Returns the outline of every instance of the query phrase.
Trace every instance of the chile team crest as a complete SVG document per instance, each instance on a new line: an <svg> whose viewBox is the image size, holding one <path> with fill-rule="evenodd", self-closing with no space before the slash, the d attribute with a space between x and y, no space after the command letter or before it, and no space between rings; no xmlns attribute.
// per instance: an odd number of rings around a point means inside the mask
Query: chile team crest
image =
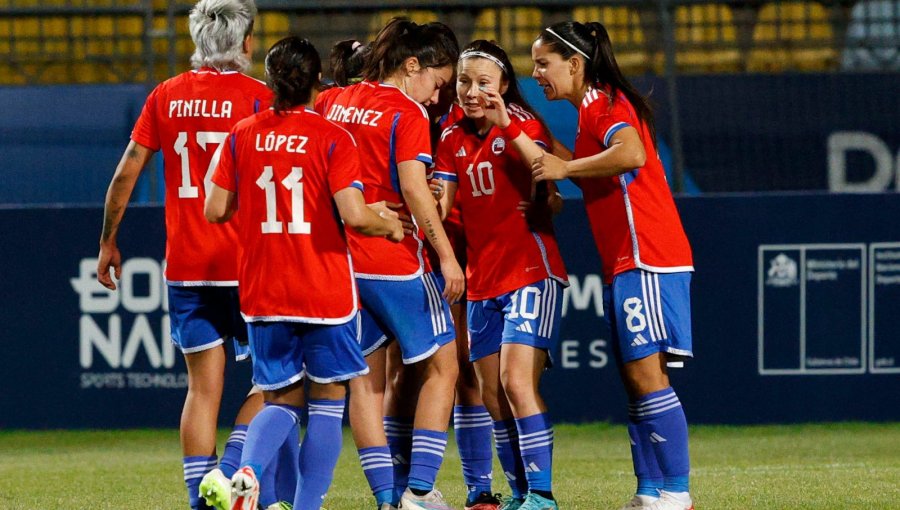
<svg viewBox="0 0 900 510"><path fill-rule="evenodd" d="M492 151L495 155L499 155L505 150L506 144L505 139L501 136L497 136L492 142L491 147Z"/></svg>

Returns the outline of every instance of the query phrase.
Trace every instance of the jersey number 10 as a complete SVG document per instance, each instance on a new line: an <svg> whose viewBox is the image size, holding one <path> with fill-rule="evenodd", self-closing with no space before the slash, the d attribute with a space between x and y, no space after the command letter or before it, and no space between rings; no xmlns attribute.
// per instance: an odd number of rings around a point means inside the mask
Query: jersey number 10
<svg viewBox="0 0 900 510"><path fill-rule="evenodd" d="M291 191L291 220L288 224L288 234L311 234L311 223L304 221L303 194L303 184L301 180L303 176L303 171L301 167L292 167L290 174L281 181L282 186ZM262 173L256 182L257 186L264 190L266 201L266 221L261 224L262 234L278 234L283 232L283 223L277 220L276 184L273 180L274 175L273 166L265 166Z"/></svg>

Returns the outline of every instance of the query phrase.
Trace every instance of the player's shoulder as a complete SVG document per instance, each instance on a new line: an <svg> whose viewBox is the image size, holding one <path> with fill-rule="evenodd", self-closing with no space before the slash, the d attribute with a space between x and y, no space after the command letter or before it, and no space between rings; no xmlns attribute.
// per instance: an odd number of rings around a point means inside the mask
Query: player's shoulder
<svg viewBox="0 0 900 510"><path fill-rule="evenodd" d="M443 130L440 137L440 143L449 143L453 140L457 139L459 136L464 135L465 130L461 120L450 125Z"/></svg>
<svg viewBox="0 0 900 510"><path fill-rule="evenodd" d="M318 138L325 140L337 141L342 140L347 140L355 146L356 144L355 140L351 133L339 124L328 119L315 110L310 109L306 109L304 120L313 130Z"/></svg>
<svg viewBox="0 0 900 510"><path fill-rule="evenodd" d="M273 109L267 108L237 121L231 130L236 133L245 132L264 122L275 114Z"/></svg>
<svg viewBox="0 0 900 510"><path fill-rule="evenodd" d="M518 123L525 123L531 121L537 121L536 116L531 112L522 106L516 103L509 103L507 106L507 110L509 115L512 120Z"/></svg>
<svg viewBox="0 0 900 510"><path fill-rule="evenodd" d="M268 97L272 95L272 91L268 87L265 82L240 72L236 72L234 75L234 80L237 86L249 93L257 97Z"/></svg>
<svg viewBox="0 0 900 510"><path fill-rule="evenodd" d="M580 109L586 111L593 113L605 113L609 111L613 103L612 96L609 91L604 88L597 86L595 86L588 89L582 101Z"/></svg>
<svg viewBox="0 0 900 510"><path fill-rule="evenodd" d="M381 83L377 85L385 92L385 98L391 102L391 106L403 113L411 114L416 118L421 117L427 121L429 117L427 111L423 105L415 100L397 87L389 84Z"/></svg>

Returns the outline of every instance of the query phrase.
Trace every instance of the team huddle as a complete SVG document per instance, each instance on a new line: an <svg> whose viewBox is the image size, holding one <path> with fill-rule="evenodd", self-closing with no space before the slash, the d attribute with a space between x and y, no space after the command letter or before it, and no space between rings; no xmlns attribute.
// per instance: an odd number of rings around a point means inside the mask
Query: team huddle
<svg viewBox="0 0 900 510"><path fill-rule="evenodd" d="M604 303L613 336L613 350L629 400L629 431L637 490L624 509L690 510L688 438L684 413L666 371L692 355L690 324L691 251L658 158L651 107L619 72L606 29L599 23L561 22L534 35L532 74L548 100L567 100L579 110L578 133L573 154L557 141L520 92L509 56L494 41L476 40L461 49L452 30L438 21L421 25L400 17L390 21L370 44L344 40L332 48L330 86L323 85L320 55L307 39L286 37L266 52L266 84L242 74L249 66L256 8L252 0L201 0L190 13L194 69L163 82L150 93L108 190L98 266L98 281L113 290L122 265L115 237L136 180L154 153L162 150L166 180L167 278L172 338L185 357L189 382L180 428L185 482L191 509L247 510L320 509L330 485L341 448L345 405L362 468L378 510L450 510L434 483L444 457L451 415L467 490L465 510L558 510L552 487L554 431L538 386L558 341L567 275L551 220L563 204L554 182L569 177L582 189L605 280ZM233 340L236 358L252 361L253 384L220 459L216 453L216 426L221 402L226 340ZM496 494L491 482L494 448L508 484ZM299 424L308 415L302 442Z"/></svg>

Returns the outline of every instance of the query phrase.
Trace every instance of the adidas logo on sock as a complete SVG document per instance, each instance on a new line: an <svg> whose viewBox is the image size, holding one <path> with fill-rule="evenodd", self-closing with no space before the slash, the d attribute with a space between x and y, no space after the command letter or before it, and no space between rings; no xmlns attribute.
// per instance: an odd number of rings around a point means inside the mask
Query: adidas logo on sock
<svg viewBox="0 0 900 510"><path fill-rule="evenodd" d="M654 443L658 443L667 442L667 440L666 439L655 432L652 432L649 437L651 442Z"/></svg>
<svg viewBox="0 0 900 510"><path fill-rule="evenodd" d="M532 462L526 466L525 467L525 472L528 473L534 473L541 472L541 469L533 462Z"/></svg>
<svg viewBox="0 0 900 510"><path fill-rule="evenodd" d="M514 329L517 331L532 334L533 334L533 329L530 323L526 321L521 324Z"/></svg>

